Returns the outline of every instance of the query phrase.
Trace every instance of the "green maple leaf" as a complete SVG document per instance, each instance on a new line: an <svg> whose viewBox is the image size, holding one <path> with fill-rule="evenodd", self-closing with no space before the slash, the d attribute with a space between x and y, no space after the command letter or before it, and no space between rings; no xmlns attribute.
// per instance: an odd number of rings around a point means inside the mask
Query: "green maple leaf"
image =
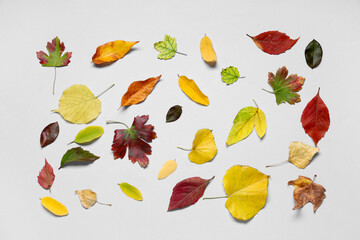
<svg viewBox="0 0 360 240"><path fill-rule="evenodd" d="M154 46L155 49L160 52L157 57L160 59L162 59L166 60L170 59L177 53L184 55L187 55L182 53L177 52L177 45L176 40L175 38L171 38L169 35L165 35L164 41L160 41L155 43Z"/></svg>
<svg viewBox="0 0 360 240"><path fill-rule="evenodd" d="M284 102L288 102L290 104L294 104L301 101L300 95L296 93L302 89L302 85L304 84L305 78L301 77L296 74L292 74L287 77L288 71L285 66L278 69L275 76L273 73L269 72L268 77L268 83L273 87L273 92L262 89L268 92L276 95L276 101L278 105Z"/></svg>
<svg viewBox="0 0 360 240"><path fill-rule="evenodd" d="M235 82L240 78L238 69L236 67L232 66L231 66L224 69L223 68L221 73L222 77L222 81L229 85ZM242 76L241 78L243 78Z"/></svg>

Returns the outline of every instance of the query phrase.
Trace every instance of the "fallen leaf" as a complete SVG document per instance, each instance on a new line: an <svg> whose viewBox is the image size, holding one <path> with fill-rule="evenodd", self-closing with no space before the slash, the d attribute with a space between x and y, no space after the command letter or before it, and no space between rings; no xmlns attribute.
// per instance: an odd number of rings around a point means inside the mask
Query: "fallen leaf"
<svg viewBox="0 0 360 240"><path fill-rule="evenodd" d="M48 189L50 190L55 178L54 171L53 173L53 169L51 166L47 161L45 158L45 164L41 171L39 173L38 178L38 182L43 188Z"/></svg>
<svg viewBox="0 0 360 240"><path fill-rule="evenodd" d="M84 189L86 190L77 190L75 191L77 195L78 195L80 200L83 207L87 209L91 207L96 203L98 203L104 205L111 206L111 204L107 204L101 203L97 201L97 194L89 189Z"/></svg>
<svg viewBox="0 0 360 240"><path fill-rule="evenodd" d="M273 88L273 92L262 89L270 93L275 94L276 98L276 101L278 105L282 103L287 102L290 104L294 104L301 101L300 95L296 93L302 89L302 85L304 84L305 78L301 77L296 74L292 74L287 77L288 73L288 69L284 66L278 69L275 76L270 71L268 74L268 81L269 85Z"/></svg>
<svg viewBox="0 0 360 240"><path fill-rule="evenodd" d="M160 41L155 43L154 46L155 49L160 52L157 57L160 59L162 59L167 60L172 58L175 54L176 53L184 55L186 55L186 54L178 52L177 51L177 45L176 40L175 38L171 38L169 35L165 35L164 40L165 41Z"/></svg>
<svg viewBox="0 0 360 240"><path fill-rule="evenodd" d="M195 80L189 79L185 76L179 76L179 85L182 90L189 98L195 102L205 106L209 105L209 100L207 96L203 94L194 81Z"/></svg>
<svg viewBox="0 0 360 240"><path fill-rule="evenodd" d="M165 162L159 172L158 176L158 180L161 180L167 177L175 171L177 167L177 164L175 160L167 160L169 161Z"/></svg>
<svg viewBox="0 0 360 240"><path fill-rule="evenodd" d="M121 106L119 107L133 105L141 102L145 100L147 97L152 91L156 84L159 80L161 77L161 75L157 76L159 77L155 77L149 78L143 81L136 81L131 84L128 88L127 92L123 95L121 102Z"/></svg>
<svg viewBox="0 0 360 240"><path fill-rule="evenodd" d="M88 151L85 150L80 147L78 147L70 149L63 155L59 169L64 167L64 165L73 162L79 162L77 161L84 162L92 162L100 158L101 157L96 156Z"/></svg>
<svg viewBox="0 0 360 240"><path fill-rule="evenodd" d="M288 50L294 45L295 45L299 38L295 39L290 39L290 37L285 34L278 31L269 31L260 34L256 36L250 36L247 34L254 42L258 48L259 48L264 52L269 53L267 54L277 55L283 53Z"/></svg>
<svg viewBox="0 0 360 240"><path fill-rule="evenodd" d="M323 53L321 45L314 39L308 44L305 50L305 58L308 66L313 69L317 67L321 62Z"/></svg>
<svg viewBox="0 0 360 240"><path fill-rule="evenodd" d="M128 156L132 163L138 162L141 167L146 167L149 162L147 155L151 155L151 146L147 142L151 143L153 139L157 137L155 132L153 131L154 127L150 124L145 124L149 117L148 115L136 116L130 129L125 123L111 121L107 121L107 123L119 123L125 125L128 129L118 129L113 133L115 133L113 141L112 148L114 159L120 158L123 159L126 153L127 146L129 149Z"/></svg>
<svg viewBox="0 0 360 240"><path fill-rule="evenodd" d="M212 42L211 42L210 38L205 35L201 40L200 45L200 47L201 55L204 61L211 66L214 66L216 63L217 59L216 54L213 48Z"/></svg>
<svg viewBox="0 0 360 240"><path fill-rule="evenodd" d="M183 150L188 150L192 151L188 154L189 159L193 162L198 164L202 164L210 161L214 158L217 153L217 148L214 140L214 136L211 130L207 129L200 129L202 130L198 130L193 141L192 149L191 150L178 147Z"/></svg>
<svg viewBox="0 0 360 240"><path fill-rule="evenodd" d="M203 179L199 177L192 177L183 180L177 183L173 189L172 196L171 196L169 205L168 210L169 211L187 207L196 203L201 197L203 195L206 188L210 182L214 177L210 179Z"/></svg>
<svg viewBox="0 0 360 240"><path fill-rule="evenodd" d="M267 126L266 121L265 115L262 110L259 109L258 106L256 108L251 106L250 107L246 107L240 110L237 115L233 121L234 124L231 129L226 142L227 145L231 145L240 141L244 139L250 135L254 128L254 126L258 136L261 138L265 135Z"/></svg>
<svg viewBox="0 0 360 240"><path fill-rule="evenodd" d="M58 37L55 37L52 41L47 43L47 50L49 54L49 55L42 51L36 52L37 56L40 61L40 64L45 67L54 67L55 73L53 84L53 93L54 95L56 76L56 67L58 67L67 66L70 62L69 58L70 60L72 53L73 52L67 52L63 54L63 53L65 49L64 43L60 41Z"/></svg>
<svg viewBox="0 0 360 240"><path fill-rule="evenodd" d="M97 118L101 111L101 103L98 98L109 89L114 86L114 84L99 95L95 97L93 93L84 85L74 85L66 89L60 99L59 104L59 108L52 111L59 113L67 121L78 124L83 124L88 123L92 121Z"/></svg>
<svg viewBox="0 0 360 240"><path fill-rule="evenodd" d="M58 136L59 132L59 125L57 121L46 126L42 131L40 137L40 144L42 148L47 146L54 142Z"/></svg>
<svg viewBox="0 0 360 240"><path fill-rule="evenodd" d="M178 105L176 105L172 107L168 110L166 117L166 123L173 122L180 118L180 117L182 113L182 107Z"/></svg>
<svg viewBox="0 0 360 240"><path fill-rule="evenodd" d="M232 66L231 66L224 69L223 68L221 73L222 77L222 81L226 83L227 85L231 84L235 82L240 78L238 69L236 67Z"/></svg>
<svg viewBox="0 0 360 240"><path fill-rule="evenodd" d="M101 64L107 62L111 62L116 61L124 57L130 50L133 46L139 42L140 41L133 41L135 42L128 41L119 40L115 41L109 42L98 47L97 46L96 52L93 56L92 58L92 62L96 64Z"/></svg>
<svg viewBox="0 0 360 240"><path fill-rule="evenodd" d="M124 183L117 184L119 185L121 190L129 197L133 199L138 201L142 201L143 199L141 192L135 187L127 183L123 182Z"/></svg>
<svg viewBox="0 0 360 240"><path fill-rule="evenodd" d="M52 213L57 216L65 216L69 213L67 209L63 204L56 200L50 197L44 197L42 198L41 199L41 203L43 206L45 208Z"/></svg>
<svg viewBox="0 0 360 240"><path fill-rule="evenodd" d="M319 89L317 95L308 103L303 112L301 118L302 125L305 131L313 140L316 146L320 139L322 139L329 128L330 124L330 118L329 111L327 107L321 98L319 94L320 88Z"/></svg>
<svg viewBox="0 0 360 240"><path fill-rule="evenodd" d="M294 199L296 202L296 206L292 209L295 210L302 207L309 202L313 203L313 208L314 212L317 210L322 203L326 196L325 193L325 188L321 185L313 183L315 182L309 178L303 176L299 176L298 179L294 180L288 182L288 185L292 185L295 187L293 195L294 195Z"/></svg>
<svg viewBox="0 0 360 240"><path fill-rule="evenodd" d="M73 142L80 144L83 144L88 143L96 139L101 137L104 131L103 127L99 126L89 126L79 131L75 138Z"/></svg>

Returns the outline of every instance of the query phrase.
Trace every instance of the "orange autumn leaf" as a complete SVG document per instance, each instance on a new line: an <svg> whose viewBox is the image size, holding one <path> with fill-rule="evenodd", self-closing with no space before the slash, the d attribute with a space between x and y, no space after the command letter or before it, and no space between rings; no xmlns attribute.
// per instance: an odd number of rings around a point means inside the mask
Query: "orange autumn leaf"
<svg viewBox="0 0 360 240"><path fill-rule="evenodd" d="M161 78L161 74L157 77L153 77L142 81L136 81L131 84L128 88L128 90L123 96L121 102L121 106L119 107L133 105L141 102L145 100L147 97L152 91L156 84L159 80Z"/></svg>
<svg viewBox="0 0 360 240"><path fill-rule="evenodd" d="M96 64L101 64L107 62L112 62L118 60L122 58L129 52L133 45L134 45L140 41L129 42L131 41L116 40L118 41L115 41L109 42L100 46L96 49L96 53L94 54L92 58L92 62Z"/></svg>

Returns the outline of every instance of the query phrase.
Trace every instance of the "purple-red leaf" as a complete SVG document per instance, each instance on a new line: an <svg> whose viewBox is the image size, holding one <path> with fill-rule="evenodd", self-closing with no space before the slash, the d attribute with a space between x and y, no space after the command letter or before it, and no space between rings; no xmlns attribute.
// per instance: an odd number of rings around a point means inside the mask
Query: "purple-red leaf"
<svg viewBox="0 0 360 240"><path fill-rule="evenodd" d="M38 182L43 188L51 190L50 189L54 181L55 177L53 170L53 169L47 161L45 158L45 164L41 171L40 172L38 176Z"/></svg>
<svg viewBox="0 0 360 240"><path fill-rule="evenodd" d="M40 140L41 147L45 147L55 141L58 136L59 132L59 126L57 121L46 126L41 133Z"/></svg>
<svg viewBox="0 0 360 240"><path fill-rule="evenodd" d="M210 182L214 177L210 179L203 179L199 177L191 177L193 178L188 178L177 183L173 190L168 209L168 211L172 211L173 210L182 208L195 204L203 194L206 188Z"/></svg>

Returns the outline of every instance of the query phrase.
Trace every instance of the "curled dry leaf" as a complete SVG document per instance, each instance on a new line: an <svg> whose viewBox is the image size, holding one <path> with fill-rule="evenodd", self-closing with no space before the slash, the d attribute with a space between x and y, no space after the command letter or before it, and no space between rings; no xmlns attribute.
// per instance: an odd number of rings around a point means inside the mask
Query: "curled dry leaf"
<svg viewBox="0 0 360 240"><path fill-rule="evenodd" d="M258 48L265 52L269 54L276 55L283 53L288 50L294 45L295 45L299 38L295 39L290 39L290 37L285 34L278 31L267 31L269 32L265 32L253 37L248 35L254 42Z"/></svg>
<svg viewBox="0 0 360 240"><path fill-rule="evenodd" d="M159 172L158 176L158 180L161 180L167 177L175 171L177 167L177 164L175 160L167 160L169 161L165 162Z"/></svg>
<svg viewBox="0 0 360 240"><path fill-rule="evenodd" d="M87 209L93 206L96 202L103 205L111 206L111 204L107 204L101 203L97 201L97 194L89 189L84 189L86 190L77 190L75 191L77 195L78 195L80 200L83 207Z"/></svg>
<svg viewBox="0 0 360 240"><path fill-rule="evenodd" d="M217 59L216 54L213 48L212 42L211 42L210 38L205 35L201 40L200 45L200 47L201 55L204 61L211 66L215 66Z"/></svg>
<svg viewBox="0 0 360 240"><path fill-rule="evenodd" d="M323 54L322 48L319 42L318 42L314 39L308 44L305 50L305 58L308 66L313 69L317 67L321 62Z"/></svg>
<svg viewBox="0 0 360 240"><path fill-rule="evenodd" d="M133 199L138 201L142 201L143 199L141 192L135 187L125 182L118 184L119 185L121 190L129 197Z"/></svg>
<svg viewBox="0 0 360 240"><path fill-rule="evenodd" d="M40 143L41 147L45 147L49 145L55 141L58 136L59 132L59 125L57 121L46 126L41 133L40 138Z"/></svg>
<svg viewBox="0 0 360 240"><path fill-rule="evenodd" d="M144 101L151 92L161 77L161 75L157 76L159 77L154 77L141 81L136 81L131 84L128 88L127 92L123 95L121 102L121 106L119 107L133 105L141 102Z"/></svg>
<svg viewBox="0 0 360 240"><path fill-rule="evenodd" d="M322 185L318 184L315 184L314 181L309 178L303 176L299 176L298 179L294 180L288 182L288 185L292 185L295 187L293 195L296 202L296 206L292 209L295 210L302 207L309 202L313 203L313 208L314 212L317 210L322 203L326 196L325 193L325 189ZM315 175L314 179L317 176Z"/></svg>
<svg viewBox="0 0 360 240"><path fill-rule="evenodd" d="M74 162L92 162L100 158L101 157L96 156L88 151L85 150L80 147L78 147L70 149L63 155L59 169L64 167L66 164Z"/></svg>
<svg viewBox="0 0 360 240"><path fill-rule="evenodd" d="M173 190L168 209L168 211L170 211L187 207L196 203L203 195L206 188L210 182L214 177L210 179L203 179L199 177L191 177L193 178L188 178L183 180L176 184Z"/></svg>
<svg viewBox="0 0 360 240"><path fill-rule="evenodd" d="M116 61L124 57L130 50L133 46L139 42L140 41L133 41L135 42L128 41L119 40L115 41L109 42L98 47L97 46L96 52L93 56L92 58L92 62L96 64L101 64L107 62L111 62Z"/></svg>
<svg viewBox="0 0 360 240"><path fill-rule="evenodd" d="M178 105L176 105L172 107L168 110L166 117L166 123L171 122L173 122L180 118L180 117L182 113L182 107Z"/></svg>
<svg viewBox="0 0 360 240"><path fill-rule="evenodd" d="M45 164L41 171L39 173L38 178L38 182L44 189L48 189L50 190L55 178L54 171L53 173L53 169L51 166L47 161L45 158Z"/></svg>
<svg viewBox="0 0 360 240"><path fill-rule="evenodd" d="M205 106L209 105L209 100L207 96L203 94L194 81L195 80L189 79L185 76L179 76L179 81L178 79L179 85L182 90L189 98L195 102Z"/></svg>
<svg viewBox="0 0 360 240"><path fill-rule="evenodd" d="M42 198L41 199L41 203L43 206L45 208L53 214L57 216L65 216L69 213L67 209L63 204L56 200L50 197L44 197Z"/></svg>
<svg viewBox="0 0 360 240"><path fill-rule="evenodd" d="M75 137L74 141L72 141L79 144L83 144L88 143L96 139L101 137L104 131L103 127L99 126L89 126L79 131L79 132Z"/></svg>
<svg viewBox="0 0 360 240"><path fill-rule="evenodd" d="M327 107L321 98L319 94L320 88L319 89L317 95L308 103L303 112L301 118L302 125L305 131L313 140L316 147L319 140L323 138L325 134L328 130L330 125L330 118L329 111Z"/></svg>

